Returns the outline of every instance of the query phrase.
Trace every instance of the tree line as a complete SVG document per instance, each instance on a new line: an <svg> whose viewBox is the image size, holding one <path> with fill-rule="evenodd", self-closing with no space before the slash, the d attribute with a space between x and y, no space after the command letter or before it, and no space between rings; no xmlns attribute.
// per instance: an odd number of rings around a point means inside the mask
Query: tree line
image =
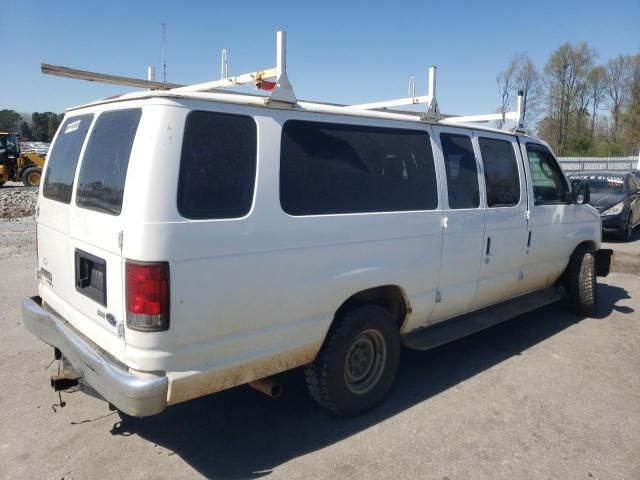
<svg viewBox="0 0 640 480"><path fill-rule="evenodd" d="M565 43L552 53L541 70L525 52L513 56L505 69L498 74L497 81L500 100L497 112L503 113L514 109L518 90L524 90L524 126L537 132L538 136L547 141L559 156L618 156L637 155L640 148L640 53L633 55L619 55L601 64L597 63L598 53L586 42L579 42L575 44Z"/></svg>
<svg viewBox="0 0 640 480"><path fill-rule="evenodd" d="M608 156L637 155L640 148L640 53L633 55L619 55L601 64L597 64L598 53L586 42L579 42L575 44L565 43L553 52L543 67L539 68L525 52L513 56L505 69L498 74L497 82L500 101L497 111L503 113L514 109L518 90L524 90L523 114L525 127L536 132L538 136L547 141L559 156ZM0 111L0 131L17 132L23 141L35 141L50 142L65 115L51 112L35 112L28 114L5 109ZM498 122L498 127L502 127L502 122Z"/></svg>
<svg viewBox="0 0 640 480"><path fill-rule="evenodd" d="M13 110L0 110L0 132L19 133L22 141L52 142L51 141L65 114L58 114L50 112L19 113Z"/></svg>

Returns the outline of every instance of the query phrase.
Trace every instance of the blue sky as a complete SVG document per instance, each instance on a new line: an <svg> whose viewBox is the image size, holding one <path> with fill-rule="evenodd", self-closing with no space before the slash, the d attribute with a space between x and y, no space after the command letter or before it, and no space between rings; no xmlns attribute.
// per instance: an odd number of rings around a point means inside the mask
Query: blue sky
<svg viewBox="0 0 640 480"><path fill-rule="evenodd" d="M168 82L193 83L220 78L220 49L230 49L229 74L238 74L275 64L275 30L285 29L288 37L288 72L298 98L344 103L360 103L406 96L409 75L416 75L419 94L426 90L428 65L438 65L438 100L442 112L471 114L494 111L498 103L495 77L515 52L527 52L541 69L551 53L564 42L586 41L597 50L601 62L619 54L640 52L640 0L515 2L511 1L340 1L288 2L170 1L57 1L3 0L0 36L5 61L0 78L0 107L22 111L61 111L69 107L130 90L126 87L103 85L40 74L40 62L115 74L144 77L147 65L155 65L160 78L162 53L160 23L167 22L167 46Z"/></svg>

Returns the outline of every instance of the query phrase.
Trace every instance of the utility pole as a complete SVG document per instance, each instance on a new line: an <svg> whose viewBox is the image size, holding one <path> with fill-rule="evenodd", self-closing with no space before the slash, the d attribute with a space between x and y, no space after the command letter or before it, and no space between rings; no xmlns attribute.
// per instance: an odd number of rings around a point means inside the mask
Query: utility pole
<svg viewBox="0 0 640 480"><path fill-rule="evenodd" d="M163 78L163 82L165 82L166 84L167 79L166 75L167 71L166 56L166 23L161 23L162 29L162 58Z"/></svg>

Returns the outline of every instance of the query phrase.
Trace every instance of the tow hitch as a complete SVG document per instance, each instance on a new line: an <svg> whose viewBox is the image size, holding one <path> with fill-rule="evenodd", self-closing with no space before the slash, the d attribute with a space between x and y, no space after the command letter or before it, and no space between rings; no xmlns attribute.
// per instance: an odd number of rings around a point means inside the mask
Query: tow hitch
<svg viewBox="0 0 640 480"><path fill-rule="evenodd" d="M57 392L69 389L78 386L79 382L81 376L76 372L69 361L61 354L60 350L56 348L54 351L54 358L60 362L58 372L57 374L51 376L51 387Z"/></svg>
<svg viewBox="0 0 640 480"><path fill-rule="evenodd" d="M79 378L69 378L62 375L52 375L51 378L51 386L56 392L66 390L73 387L77 386L79 382Z"/></svg>

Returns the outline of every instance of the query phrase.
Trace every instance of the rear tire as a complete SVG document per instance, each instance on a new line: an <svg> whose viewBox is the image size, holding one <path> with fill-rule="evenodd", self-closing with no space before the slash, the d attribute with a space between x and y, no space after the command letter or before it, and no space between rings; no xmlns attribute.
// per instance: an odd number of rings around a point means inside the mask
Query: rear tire
<svg viewBox="0 0 640 480"><path fill-rule="evenodd" d="M594 317L597 311L597 283L594 252L590 247L583 246L577 248L572 255L568 267L567 278L569 298L572 309L577 313L589 317Z"/></svg>
<svg viewBox="0 0 640 480"><path fill-rule="evenodd" d="M35 166L31 166L26 168L21 175L21 180L24 185L28 187L38 187L40 183L42 171L39 167Z"/></svg>
<svg viewBox="0 0 640 480"><path fill-rule="evenodd" d="M382 307L375 305L365 305L348 310L331 330L320 352L313 363L306 367L305 376L308 389L315 401L335 414L344 416L361 414L371 409L383 399L392 385L397 371L401 346L399 333L391 314Z"/></svg>

